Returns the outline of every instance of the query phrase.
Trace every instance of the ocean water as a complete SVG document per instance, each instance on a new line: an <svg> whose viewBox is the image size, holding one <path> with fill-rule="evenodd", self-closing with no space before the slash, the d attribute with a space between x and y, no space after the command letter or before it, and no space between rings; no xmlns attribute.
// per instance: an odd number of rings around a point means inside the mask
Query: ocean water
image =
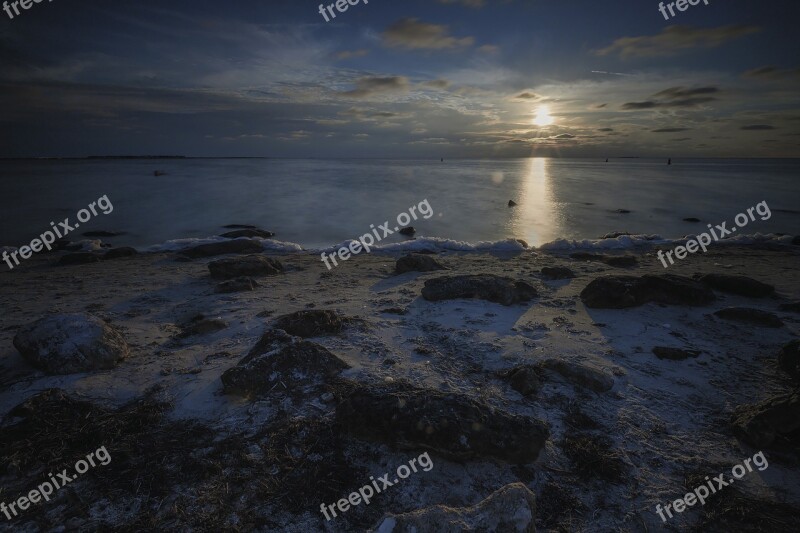
<svg viewBox="0 0 800 533"><path fill-rule="evenodd" d="M609 232L623 231L675 238L705 230L706 225L728 221L729 228L737 214L765 200L772 214L768 221L759 216L740 232L800 234L800 160L708 159L674 160L670 167L663 159L613 159L606 164L603 160L534 158L486 160L315 160L249 159L125 160L32 160L0 161L0 246L22 246L67 216L75 223L77 211L106 194L114 207L112 214L96 216L71 235L94 230L124 231L126 235L103 239L113 244L143 248L176 239L203 238L220 234L225 224L251 224L275 232L277 239L310 248L324 248L358 237L388 220L393 231L397 216L426 200L434 214L411 221L419 237L439 237L472 243L518 238L536 246L559 239L596 239ZM406 239L397 234L384 238L383 243L397 243ZM686 217L698 217L702 223L683 222ZM168 174L154 177L155 169ZM508 208L509 199L518 204Z"/></svg>

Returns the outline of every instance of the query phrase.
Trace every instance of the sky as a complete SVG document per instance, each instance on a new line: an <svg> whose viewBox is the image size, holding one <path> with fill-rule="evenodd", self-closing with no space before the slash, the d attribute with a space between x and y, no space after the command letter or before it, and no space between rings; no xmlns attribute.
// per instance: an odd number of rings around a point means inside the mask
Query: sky
<svg viewBox="0 0 800 533"><path fill-rule="evenodd" d="M800 9L797 0L702 0L666 20L655 0L361 0L326 21L316 0L135 0L52 0L33 4L12 18L0 11L0 157L147 155L384 158L597 157L800 157L800 58L796 25Z"/></svg>

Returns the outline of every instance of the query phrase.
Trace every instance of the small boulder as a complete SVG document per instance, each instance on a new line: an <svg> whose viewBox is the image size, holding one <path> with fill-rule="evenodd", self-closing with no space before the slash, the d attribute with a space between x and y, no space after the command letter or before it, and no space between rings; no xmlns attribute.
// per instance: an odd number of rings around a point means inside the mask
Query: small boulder
<svg viewBox="0 0 800 533"><path fill-rule="evenodd" d="M250 238L257 237L266 239L273 237L275 233L268 231L260 229L254 228L247 228L232 231L224 233L220 236L231 239L241 238L243 237Z"/></svg>
<svg viewBox="0 0 800 533"><path fill-rule="evenodd" d="M613 233L608 233L599 238L604 239L615 239L621 236L628 236L633 235L629 232L611 232Z"/></svg>
<svg viewBox="0 0 800 533"><path fill-rule="evenodd" d="M513 207L518 205L517 203L512 200L509 200L508 205L508 207Z"/></svg>
<svg viewBox="0 0 800 533"><path fill-rule="evenodd" d="M281 274L284 270L283 266L279 260L260 255L250 255L242 257L236 257L217 260L207 264L212 278L225 280L248 276L269 276Z"/></svg>
<svg viewBox="0 0 800 533"><path fill-rule="evenodd" d="M652 352L660 359L673 360L684 360L691 357L695 358L699 356L701 352L696 350L688 350L672 347L659 347L661 346L652 348Z"/></svg>
<svg viewBox="0 0 800 533"><path fill-rule="evenodd" d="M800 313L800 302L792 302L790 303L785 303L780 305L779 308L782 311L792 312L796 313Z"/></svg>
<svg viewBox="0 0 800 533"><path fill-rule="evenodd" d="M227 323L220 319L206 319L203 315L198 315L191 320L188 324L183 327L179 337L184 338L209 334L219 331L228 327Z"/></svg>
<svg viewBox="0 0 800 533"><path fill-rule="evenodd" d="M581 299L588 308L612 308L616 309L639 306L651 302L675 305L700 306L713 302L716 298L713 292L706 286L689 278L668 274L661 275L645 275L640 277L630 276L602 276L592 280L580 294Z"/></svg>
<svg viewBox="0 0 800 533"><path fill-rule="evenodd" d="M259 285L252 277L242 276L218 284L215 288L215 293L231 293L251 291L255 290Z"/></svg>
<svg viewBox="0 0 800 533"><path fill-rule="evenodd" d="M793 340L784 346L779 353L778 359L779 367L791 377L796 380L800 381L800 340Z"/></svg>
<svg viewBox="0 0 800 533"><path fill-rule="evenodd" d="M258 229L257 226L244 224L230 224L228 225L222 226L223 228L230 229Z"/></svg>
<svg viewBox="0 0 800 533"><path fill-rule="evenodd" d="M193 259L228 254L250 254L262 252L264 251L263 245L256 241L248 239L235 239L226 241L204 244L182 250L180 253L185 256Z"/></svg>
<svg viewBox="0 0 800 533"><path fill-rule="evenodd" d="M99 262L103 259L101 255L89 252L78 252L74 253L69 253L61 257L58 264L62 266L87 264Z"/></svg>
<svg viewBox="0 0 800 533"><path fill-rule="evenodd" d="M524 396L530 396L535 394L541 389L541 384L537 370L534 365L523 365L511 369L505 376L512 388Z"/></svg>
<svg viewBox="0 0 800 533"><path fill-rule="evenodd" d="M129 347L120 333L101 319L85 313L56 314L45 317L19 330L14 338L13 343L22 356L34 366L50 374L67 374L113 368L130 354Z"/></svg>
<svg viewBox="0 0 800 533"><path fill-rule="evenodd" d="M575 278L574 272L570 269L566 267L560 266L554 267L542 267L541 272L542 276L548 279L553 280L558 280Z"/></svg>
<svg viewBox="0 0 800 533"><path fill-rule="evenodd" d="M539 364L542 369L554 371L566 380L575 385L600 393L606 392L612 389L614 385L614 378L609 374L599 369L590 366L561 359L548 359Z"/></svg>
<svg viewBox="0 0 800 533"><path fill-rule="evenodd" d="M771 398L754 405L739 406L734 414L733 423L734 432L743 440L755 448L762 448L772 445L779 436L796 432L800 427L800 388L790 393Z"/></svg>
<svg viewBox="0 0 800 533"><path fill-rule="evenodd" d="M453 533L472 532L495 533L535 533L535 496L523 483L517 482L502 487L478 504L467 507L454 507L450 505L438 505L402 514L387 514L370 533Z"/></svg>
<svg viewBox="0 0 800 533"><path fill-rule="evenodd" d="M447 267L443 266L434 256L423 254L414 254L412 253L397 260L395 270L397 274L402 274L408 272L427 272L441 270L447 270Z"/></svg>
<svg viewBox="0 0 800 533"><path fill-rule="evenodd" d="M408 226L410 227L405 227L399 230L399 233L405 236L412 236L416 233L416 229L412 226Z"/></svg>
<svg viewBox="0 0 800 533"><path fill-rule="evenodd" d="M755 298L759 298L774 295L775 289L773 286L745 276L713 273L697 276L698 280L714 289L734 294Z"/></svg>
<svg viewBox="0 0 800 533"><path fill-rule="evenodd" d="M714 315L726 320L730 320L760 326L772 328L780 328L785 324L773 313L759 309L742 307L730 307L715 312Z"/></svg>
<svg viewBox="0 0 800 533"><path fill-rule="evenodd" d="M121 247L117 248L113 248L107 251L102 257L103 260L111 260L121 258L132 257L138 255L138 251L134 248L130 247Z"/></svg>
<svg viewBox="0 0 800 533"><path fill-rule="evenodd" d="M422 290L422 296L429 301L440 301L444 300L477 298L508 306L517 303L525 302L538 296L537 290L526 282L489 274L445 276L427 280Z"/></svg>
<svg viewBox="0 0 800 533"><path fill-rule="evenodd" d="M275 320L274 327L285 331L290 334L305 338L340 334L347 322L347 318L340 315L334 311L330 310L315 310L303 310L280 316Z"/></svg>
<svg viewBox="0 0 800 533"><path fill-rule="evenodd" d="M402 449L429 450L446 458L459 461L475 458L492 458L515 463L530 463L536 460L549 435L549 430L545 422L504 412L460 394L418 388L402 381L380 386L353 384L353 391L337 406L336 417L342 431L358 438L389 444Z"/></svg>

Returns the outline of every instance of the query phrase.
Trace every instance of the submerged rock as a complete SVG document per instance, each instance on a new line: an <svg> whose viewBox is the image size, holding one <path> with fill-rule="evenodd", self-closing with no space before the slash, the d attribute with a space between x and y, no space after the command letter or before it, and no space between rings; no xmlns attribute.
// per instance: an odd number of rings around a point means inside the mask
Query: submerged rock
<svg viewBox="0 0 800 533"><path fill-rule="evenodd" d="M793 340L784 346L779 354L778 359L779 367L791 377L796 380L800 380L800 340Z"/></svg>
<svg viewBox="0 0 800 533"><path fill-rule="evenodd" d="M770 446L780 436L796 432L800 427L800 388L790 393L771 398L754 405L741 406L737 409L733 419L733 428L735 433L746 442L752 446L759 448Z"/></svg>
<svg viewBox="0 0 800 533"><path fill-rule="evenodd" d="M405 236L412 236L416 233L416 229L412 226L408 226L410 227L405 227L399 230L399 233Z"/></svg>
<svg viewBox="0 0 800 533"><path fill-rule="evenodd" d="M614 377L600 369L586 365L561 359L548 359L539 364L541 369L553 371L571 383L578 386L600 393L606 392L612 389L614 385Z"/></svg>
<svg viewBox="0 0 800 533"><path fill-rule="evenodd" d="M400 274L408 272L427 272L439 270L447 270L447 268L443 265L434 257L424 254L413 254L413 253L398 259L395 266L396 273Z"/></svg>
<svg viewBox="0 0 800 533"><path fill-rule="evenodd" d="M221 236L226 238L233 239L245 237L248 238L258 237L267 239L272 237L276 234L273 232L264 230L256 228L248 228L231 231L224 233Z"/></svg>
<svg viewBox="0 0 800 533"><path fill-rule="evenodd" d="M252 277L242 276L218 284L215 288L215 293L231 293L251 291L255 290L259 285Z"/></svg>
<svg viewBox="0 0 800 533"><path fill-rule="evenodd" d="M220 331L228 327L227 323L220 319L208 319L199 314L191 320L187 325L183 327L179 337L184 338L203 335Z"/></svg>
<svg viewBox="0 0 800 533"><path fill-rule="evenodd" d="M699 356L701 352L696 350L688 350L672 347L659 347L661 346L652 348L652 352L660 359L675 360L684 360L691 357L695 358Z"/></svg>
<svg viewBox="0 0 800 533"><path fill-rule="evenodd" d="M209 271L212 278L224 280L249 276L268 276L281 274L284 270L283 266L279 260L260 255L247 255L249 256L229 258L214 261L208 264Z"/></svg>
<svg viewBox="0 0 800 533"><path fill-rule="evenodd" d="M575 278L574 272L570 269L566 267L562 266L557 266L555 267L542 267L540 271L543 277L553 280L558 280Z"/></svg>
<svg viewBox="0 0 800 533"><path fill-rule="evenodd" d="M371 533L459 533L466 532L499 533L535 533L535 495L522 483L517 482L502 487L476 505L456 508L445 505L438 505L406 513L394 515L390 514L384 516Z"/></svg>
<svg viewBox="0 0 800 533"><path fill-rule="evenodd" d="M640 277L630 276L602 276L592 280L580 294L581 299L588 308L623 308L640 306L652 302L674 305L703 306L713 302L716 298L713 292L706 286L690 278L669 274L661 275L645 275Z"/></svg>
<svg viewBox="0 0 800 533"><path fill-rule="evenodd" d="M185 256L191 258L197 258L210 257L218 255L233 254L249 254L263 252L264 250L263 245L256 241L248 239L237 239L233 240L225 241L214 243L204 244L182 250L180 253Z"/></svg>
<svg viewBox="0 0 800 533"><path fill-rule="evenodd" d="M702 221L698 218L694 217L687 217L682 220L686 222L697 223L701 222Z"/></svg>
<svg viewBox="0 0 800 533"><path fill-rule="evenodd" d="M45 317L19 330L12 342L22 356L34 366L50 374L67 374L113 368L130 354L129 347L120 333L102 320L86 313L56 314Z"/></svg>
<svg viewBox="0 0 800 533"><path fill-rule="evenodd" d="M335 335L341 332L348 320L334 311L330 310L303 310L281 316L277 318L274 324L275 328L283 330L293 335L305 338L331 335Z"/></svg>
<svg viewBox="0 0 800 533"><path fill-rule="evenodd" d="M535 462L549 435L548 425L541 421L497 410L485 404L462 395L419 388L403 382L379 386L354 384L354 391L337 407L336 416L343 431L359 438L390 444L399 448L429 450L449 459L493 458L514 463Z"/></svg>
<svg viewBox="0 0 800 533"><path fill-rule="evenodd" d="M448 276L431 279L426 281L422 290L422 296L429 301L477 298L504 305L510 305L527 301L538 296L536 289L526 282L489 274Z"/></svg>
<svg viewBox="0 0 800 533"><path fill-rule="evenodd" d="M783 322L773 313L758 309L742 307L730 307L715 312L714 315L724 319L729 320L747 323L759 326L774 328L779 328L783 326Z"/></svg>
<svg viewBox="0 0 800 533"><path fill-rule="evenodd" d="M749 297L758 298L769 296L774 294L775 290L773 286L745 276L711 273L696 277L699 281L713 288L721 291Z"/></svg>

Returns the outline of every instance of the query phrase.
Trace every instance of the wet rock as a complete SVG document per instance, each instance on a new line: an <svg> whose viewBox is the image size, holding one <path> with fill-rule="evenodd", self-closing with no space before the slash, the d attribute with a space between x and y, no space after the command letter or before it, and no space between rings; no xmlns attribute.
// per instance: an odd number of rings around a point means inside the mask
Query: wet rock
<svg viewBox="0 0 800 533"><path fill-rule="evenodd" d="M780 310L789 312L800 313L800 302L791 302L793 303L789 303L781 304L779 307Z"/></svg>
<svg viewBox="0 0 800 533"><path fill-rule="evenodd" d="M240 224L231 224L227 225L221 227L229 229L258 229L257 226L252 225Z"/></svg>
<svg viewBox="0 0 800 533"><path fill-rule="evenodd" d="M208 264L209 271L212 278L225 280L249 276L269 276L281 274L284 270L283 266L279 260L260 255L247 255L249 256L229 258L214 261Z"/></svg>
<svg viewBox="0 0 800 533"><path fill-rule="evenodd" d="M512 388L524 396L528 396L536 394L541 389L541 384L538 373L534 365L522 365L512 369L504 376Z"/></svg>
<svg viewBox="0 0 800 533"><path fill-rule="evenodd" d="M600 393L606 392L612 389L614 385L614 378L609 374L599 369L579 363L558 359L549 359L540 363L540 367L545 370L553 371L572 384Z"/></svg>
<svg viewBox="0 0 800 533"><path fill-rule="evenodd" d="M509 200L508 205L508 207L513 207L518 205L517 203L512 200Z"/></svg>
<svg viewBox="0 0 800 533"><path fill-rule="evenodd" d="M554 280L558 280L575 278L574 272L570 269L566 267L560 266L555 267L542 267L541 272L542 276L549 279Z"/></svg>
<svg viewBox="0 0 800 533"><path fill-rule="evenodd" d="M639 306L651 302L673 305L702 306L713 302L716 298L713 292L706 286L689 278L668 274L661 275L645 275L640 277L630 276L602 276L592 280L580 294L581 299L588 308L623 308Z"/></svg>
<svg viewBox="0 0 800 533"><path fill-rule="evenodd" d="M775 291L774 287L746 276L711 273L702 275L697 277L699 281L713 288L721 291L754 298L759 298L772 295Z"/></svg>
<svg viewBox="0 0 800 533"><path fill-rule="evenodd" d="M130 257L138 255L138 251L134 248L130 247L120 247L116 248L113 248L107 251L102 257L103 260L111 260L121 258Z"/></svg>
<svg viewBox="0 0 800 533"><path fill-rule="evenodd" d="M89 252L77 252L75 253L69 253L61 257L58 264L62 266L86 264L100 262L102 256Z"/></svg>
<svg viewBox="0 0 800 533"><path fill-rule="evenodd" d="M684 360L691 357L695 358L699 356L701 352L696 350L688 350L672 347L654 347L652 351L659 359L676 360Z"/></svg>
<svg viewBox="0 0 800 533"><path fill-rule="evenodd" d="M464 532L503 533L535 533L535 495L522 483L517 482L502 487L481 502L473 506L456 508L445 505L438 505L402 514L388 514L377 524L371 533L460 533Z"/></svg>
<svg viewBox="0 0 800 533"><path fill-rule="evenodd" d="M536 289L526 282L489 274L446 276L427 280L422 290L422 296L429 301L439 301L443 300L477 298L504 305L509 305L528 301L538 295Z"/></svg>
<svg viewBox="0 0 800 533"><path fill-rule="evenodd" d="M418 388L402 381L379 386L355 384L351 393L337 406L336 417L343 431L356 437L392 445L402 449L429 450L449 459L458 460L489 457L513 463L529 463L535 461L549 436L547 425L541 421L497 410L483 403L458 394Z"/></svg>
<svg viewBox="0 0 800 533"><path fill-rule="evenodd" d="M427 272L439 270L447 270L447 268L439 262L436 258L429 255L419 254L409 254L397 260L395 269L396 273L400 274L408 272Z"/></svg>
<svg viewBox="0 0 800 533"><path fill-rule="evenodd" d="M21 355L34 366L50 374L67 374L113 368L129 355L129 348L121 334L115 329L99 318L85 313L56 314L45 317L19 330L12 342Z"/></svg>
<svg viewBox="0 0 800 533"><path fill-rule="evenodd" d="M322 336L335 335L340 333L348 321L346 318L331 310L303 310L281 316L277 318L274 324L275 328L283 330L290 334L305 338Z"/></svg>
<svg viewBox="0 0 800 533"><path fill-rule="evenodd" d="M632 211L625 209L618 209L613 212L620 214L630 214Z"/></svg>
<svg viewBox="0 0 800 533"><path fill-rule="evenodd" d="M273 237L275 233L268 231L260 229L254 228L247 228L232 231L224 233L220 236L231 239L241 238L243 237L250 238L257 237L266 239Z"/></svg>
<svg viewBox="0 0 800 533"><path fill-rule="evenodd" d="M800 340L793 340L784 346L779 353L778 359L779 367L791 377L796 380L800 381Z"/></svg>
<svg viewBox="0 0 800 533"><path fill-rule="evenodd" d="M783 326L783 322L773 313L758 309L742 307L730 307L715 312L714 315L724 319L760 326L774 328L779 328Z"/></svg>
<svg viewBox="0 0 800 533"><path fill-rule="evenodd" d="M393 307L391 308L386 308L381 310L380 312L386 314L405 315L409 312L405 309L397 307Z"/></svg>
<svg viewBox="0 0 800 533"><path fill-rule="evenodd" d="M264 251L263 245L256 241L248 239L236 239L234 240L225 241L214 243L204 244L182 250L180 253L185 256L193 259L228 254L250 254L262 252Z"/></svg>
<svg viewBox="0 0 800 533"><path fill-rule="evenodd" d="M283 345L275 352L269 352L259 355L249 354L234 367L226 371L221 377L225 393L249 396L262 396L267 394L284 392L294 396L317 389L349 366L325 348L315 343L307 341L287 343L276 342L275 346Z"/></svg>
<svg viewBox="0 0 800 533"><path fill-rule="evenodd" d="M251 291L255 290L259 285L252 277L242 276L218 284L215 288L215 293L231 293Z"/></svg>
<svg viewBox="0 0 800 533"><path fill-rule="evenodd" d="M698 218L694 217L687 217L682 220L686 222L697 223L701 222L702 221Z"/></svg>
<svg viewBox="0 0 800 533"><path fill-rule="evenodd" d="M209 334L222 330L228 327L227 323L220 319L207 319L201 315L198 315L191 320L188 324L183 327L179 337L184 338Z"/></svg>
<svg viewBox="0 0 800 533"><path fill-rule="evenodd" d="M576 252L571 254L570 253L570 258L577 260L595 261L602 262L610 266L623 268L627 267L636 266L638 263L638 259L634 256L629 255L615 256L611 256L586 252Z"/></svg>
<svg viewBox="0 0 800 533"><path fill-rule="evenodd" d="M399 233L405 236L412 236L416 233L416 229L412 226L408 226L410 227L405 227L399 230Z"/></svg>
<svg viewBox="0 0 800 533"><path fill-rule="evenodd" d="M759 448L770 446L778 437L795 432L800 428L800 388L790 393L771 398L754 405L741 406L736 410L733 420L733 428L736 435L752 446Z"/></svg>

